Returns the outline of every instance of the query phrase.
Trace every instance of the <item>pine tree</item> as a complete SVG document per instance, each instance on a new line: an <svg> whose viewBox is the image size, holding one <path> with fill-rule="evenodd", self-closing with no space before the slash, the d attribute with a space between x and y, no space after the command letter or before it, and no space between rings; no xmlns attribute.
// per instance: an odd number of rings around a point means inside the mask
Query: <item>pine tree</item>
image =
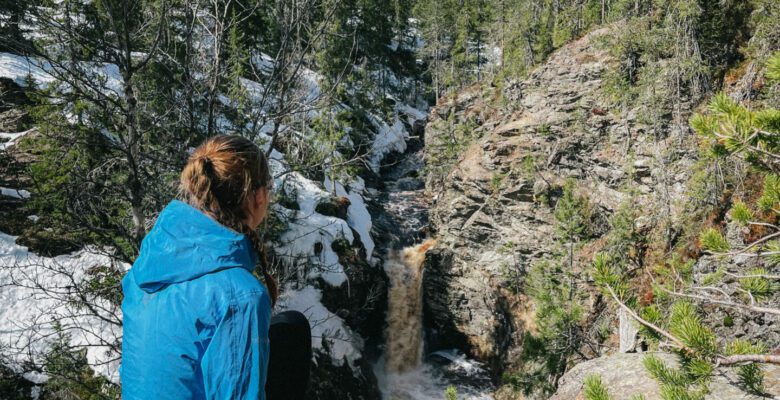
<svg viewBox="0 0 780 400"><path fill-rule="evenodd" d="M716 306L741 310L750 313L779 315L780 311L770 305L764 306L759 302L776 291L779 277L762 268L755 268L739 274L718 271L705 278L708 285L715 284L727 274L736 280L739 290L746 295L742 301L726 297L687 291L681 284L691 285L691 262L684 266L671 261L670 280L659 274L653 286L657 299L656 304L640 307L638 313L631 310L638 307L638 302L628 283L630 276L603 254L594 258L593 278L604 290L606 295L631 314L643 327L646 337L655 341L664 341L678 353L681 362L678 368L670 367L656 357L646 356L645 365L651 375L661 383L661 395L664 400L683 399L703 399L714 371L719 367L736 367L741 386L751 393L761 394L763 390L763 374L760 363L780 363L780 357L766 354L767 350L761 343L752 343L739 339L725 343L705 323L700 309L693 301ZM777 172L778 146L774 138L780 134L780 112L773 109L751 110L720 94L711 101L708 113L697 115L691 120L691 125L710 145L711 152L717 157L742 156L757 169L766 173L763 196L753 205L735 201L727 215L734 223L746 226L773 226L774 218L758 221L759 211L776 214L777 194ZM701 232L699 240L703 249L711 254L726 257L737 254L753 254L757 251L763 251L771 258L780 247L767 235L739 248L733 248L717 229L709 228ZM767 62L766 76L770 81L775 80L780 69L780 52Z"/></svg>

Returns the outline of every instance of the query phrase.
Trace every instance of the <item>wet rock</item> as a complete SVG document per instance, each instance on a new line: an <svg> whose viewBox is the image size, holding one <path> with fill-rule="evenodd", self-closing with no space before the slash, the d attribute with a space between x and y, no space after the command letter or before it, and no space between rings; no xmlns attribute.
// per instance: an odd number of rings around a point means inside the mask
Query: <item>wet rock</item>
<svg viewBox="0 0 780 400"><path fill-rule="evenodd" d="M4 77L0 77L0 111L6 111L10 109L17 108L19 106L29 104L30 100L22 87L17 84L11 79Z"/></svg>
<svg viewBox="0 0 780 400"><path fill-rule="evenodd" d="M9 132L13 133L22 131L29 118L25 112L19 109L13 108L5 111L0 111L0 132ZM2 100L0 100L0 104L2 104Z"/></svg>
<svg viewBox="0 0 780 400"><path fill-rule="evenodd" d="M315 211L323 215L335 217L346 220L347 216L348 208L350 204L350 200L348 198L341 196L333 196L317 204Z"/></svg>

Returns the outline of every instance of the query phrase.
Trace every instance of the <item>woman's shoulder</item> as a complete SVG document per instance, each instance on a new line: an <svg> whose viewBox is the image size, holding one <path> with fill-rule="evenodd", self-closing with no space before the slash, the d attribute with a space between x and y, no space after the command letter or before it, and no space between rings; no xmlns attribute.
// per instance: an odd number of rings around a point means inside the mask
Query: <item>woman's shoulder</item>
<svg viewBox="0 0 780 400"><path fill-rule="evenodd" d="M267 291L263 283L258 280L252 273L243 268L227 268L204 276L202 283L209 289L214 289L226 295L228 301L250 300L255 297L260 298L264 296L268 296Z"/></svg>

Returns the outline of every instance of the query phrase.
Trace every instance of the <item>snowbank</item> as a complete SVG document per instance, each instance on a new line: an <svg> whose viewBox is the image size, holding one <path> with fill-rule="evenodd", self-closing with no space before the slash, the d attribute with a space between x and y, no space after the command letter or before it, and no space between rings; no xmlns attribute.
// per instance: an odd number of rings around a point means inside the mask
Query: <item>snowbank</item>
<svg viewBox="0 0 780 400"><path fill-rule="evenodd" d="M40 63L33 59L18 55L9 53L4 53L0 52L0 77L8 78L14 81L17 85L26 86L28 76L33 78L37 84L48 85L56 79L45 71L51 67L48 64Z"/></svg>
<svg viewBox="0 0 780 400"><path fill-rule="evenodd" d="M15 144L17 140L31 132L35 130L34 128L29 130L21 132L15 133L0 133L0 138L7 140L3 143L0 143L0 150L5 150Z"/></svg>
<svg viewBox="0 0 780 400"><path fill-rule="evenodd" d="M0 232L0 316L0 348L18 364L10 366L20 369L22 363L30 358L39 364L48 350L55 331L55 322L59 323L63 331L68 334L72 345L86 348L88 363L100 374L115 382L119 382L117 354L111 352L110 345L117 345L121 339L121 326L115 323L121 320L121 309L106 301L96 300L98 316L81 309L70 301L75 293L73 288L84 280L89 269L98 266L113 266L125 271L130 265L114 263L108 256L86 249L70 254L52 258L42 257L29 252L27 248L15 244L15 237Z"/></svg>
<svg viewBox="0 0 780 400"><path fill-rule="evenodd" d="M47 62L14 54L0 52L0 77L10 78L17 84L26 88L28 81L28 77L31 77L37 86L46 86L56 81L55 72L56 68ZM117 95L121 95L123 91L122 79L117 66L112 64L94 63L83 63L78 65L84 69L84 73L90 76L88 81L95 82L94 89L104 89ZM99 85L97 82L103 82Z"/></svg>
<svg viewBox="0 0 780 400"><path fill-rule="evenodd" d="M347 220L348 224L358 233L363 244L366 250L367 262L372 263L372 255L375 245L370 233L372 226L372 220L367 208L362 194L365 187L363 179L359 177L350 185L350 189L348 192L340 182L336 182L335 194L346 197L350 200L350 205L348 209ZM333 182L326 178L324 182L325 189L333 192Z"/></svg>
<svg viewBox="0 0 780 400"><path fill-rule="evenodd" d="M395 108L395 117L392 127L375 115L370 115L371 122L377 131L369 153L369 166L375 172L379 172L381 163L385 156L393 152L403 153L406 149L406 142L410 137L406 127L400 117L406 115L406 121L409 126L413 126L418 121L427 119L427 113L423 111L403 103L397 102Z"/></svg>
<svg viewBox="0 0 780 400"><path fill-rule="evenodd" d="M330 196L314 182L294 172L286 175L277 187L282 188L287 194L295 194L300 210L289 210L277 205L274 209L285 217L288 222L288 229L280 236L280 244L275 247L276 253L290 265L306 269L309 277L321 277L329 284L335 287L342 285L347 279L343 266L339 262L338 255L332 248L333 242L339 239L344 239L351 243L354 239L352 232L347 222L341 219L320 214L315 211L316 204Z"/></svg>
<svg viewBox="0 0 780 400"><path fill-rule="evenodd" d="M355 361L361 358L363 343L362 339L345 325L343 320L324 307L321 302L321 291L311 286L306 286L301 289L295 289L287 286L279 300L279 307L283 310L294 310L302 312L307 317L312 328L312 347L315 351L326 352L322 342L327 341L327 350L336 365L342 365L345 361L352 367Z"/></svg>
<svg viewBox="0 0 780 400"><path fill-rule="evenodd" d="M371 114L371 122L377 130L374 141L371 148L368 162L371 169L375 172L379 172L382 161L386 155L392 152L396 152L403 153L406 149L406 141L408 134L402 122L397 117L391 127L382 120Z"/></svg>

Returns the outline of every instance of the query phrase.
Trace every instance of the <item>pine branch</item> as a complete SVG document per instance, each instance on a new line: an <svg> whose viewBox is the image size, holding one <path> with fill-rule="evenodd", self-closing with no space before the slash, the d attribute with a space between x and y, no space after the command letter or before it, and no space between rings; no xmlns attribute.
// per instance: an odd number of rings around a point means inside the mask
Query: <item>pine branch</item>
<svg viewBox="0 0 780 400"><path fill-rule="evenodd" d="M716 366L727 366L744 363L754 363L775 364L780 365L780 355L776 355L770 354L771 355L755 354L748 354L744 355L733 355L725 357L722 357L717 360Z"/></svg>
<svg viewBox="0 0 780 400"><path fill-rule="evenodd" d="M728 272L724 272L724 274L733 278L739 279L750 278L760 278L774 280L780 280L780 275L760 274L755 274L741 275Z"/></svg>
<svg viewBox="0 0 780 400"><path fill-rule="evenodd" d="M714 304L722 305L728 307L737 308L750 311L776 315L780 315L780 309L749 305L729 301L719 300L703 296L683 293L672 291L662 287L660 287L661 290L674 296L684 297Z"/></svg>
<svg viewBox="0 0 780 400"><path fill-rule="evenodd" d="M640 323L672 341L679 348L690 354L695 354L694 350L683 343L682 341L663 329L652 323L643 319L630 308L621 301L617 296L611 286L605 285L612 297L618 304L622 308L633 318Z"/></svg>
<svg viewBox="0 0 780 400"><path fill-rule="evenodd" d="M759 363L780 365L780 355L769 354L765 355L761 354L747 354L745 355L734 355L723 357L718 357L715 366L730 366L745 363ZM621 301L620 301L611 287L607 285L607 289L612 297L630 316L643 325L651 329L670 340L679 348L691 354L695 354L694 350L687 346L680 340L668 332L655 325L645 320L638 315L630 308ZM699 296L679 294L687 297L707 299ZM753 307L741 305L747 308L764 308L762 307ZM678 294L664 289L662 289L671 294ZM727 302L718 302L722 304ZM774 310L779 313L780 310Z"/></svg>
<svg viewBox="0 0 780 400"><path fill-rule="evenodd" d="M728 256L732 256L746 253L749 250L758 245L776 237L780 237L780 232L775 232L759 239L753 242L747 246L739 250L731 252L723 252L725 253L717 252L707 251L708 253L716 255ZM756 255L761 255L774 254L778 252L765 252L763 253L759 253Z"/></svg>

